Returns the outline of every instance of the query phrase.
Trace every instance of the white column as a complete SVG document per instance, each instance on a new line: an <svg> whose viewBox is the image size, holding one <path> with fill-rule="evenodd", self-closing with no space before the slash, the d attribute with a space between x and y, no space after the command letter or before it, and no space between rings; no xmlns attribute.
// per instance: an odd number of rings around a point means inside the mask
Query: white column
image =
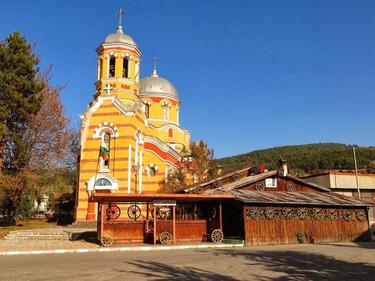
<svg viewBox="0 0 375 281"><path fill-rule="evenodd" d="M139 164L138 163L138 137L136 137L135 140L136 144L135 145L135 165Z"/></svg>
<svg viewBox="0 0 375 281"><path fill-rule="evenodd" d="M141 150L139 157L139 166L140 164L139 171L139 193L142 193L142 180L143 168L142 166L143 162L142 164L143 160L143 154Z"/></svg>
<svg viewBox="0 0 375 281"><path fill-rule="evenodd" d="M128 193L131 193L131 144L129 144L128 155Z"/></svg>

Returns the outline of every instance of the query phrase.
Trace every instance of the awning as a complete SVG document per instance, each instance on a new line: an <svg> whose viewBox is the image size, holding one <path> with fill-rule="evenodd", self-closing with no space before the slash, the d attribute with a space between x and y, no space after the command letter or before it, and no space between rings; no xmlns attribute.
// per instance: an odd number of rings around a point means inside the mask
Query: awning
<svg viewBox="0 0 375 281"><path fill-rule="evenodd" d="M105 193L101 194L97 193L92 195L92 200L96 202L118 202L116 203L125 202L123 203L130 202L152 202L156 200L174 200L177 202L188 202L211 201L215 201L229 199L235 199L235 195L231 194L212 195L198 194L164 194L160 193L154 194L139 194L117 193Z"/></svg>

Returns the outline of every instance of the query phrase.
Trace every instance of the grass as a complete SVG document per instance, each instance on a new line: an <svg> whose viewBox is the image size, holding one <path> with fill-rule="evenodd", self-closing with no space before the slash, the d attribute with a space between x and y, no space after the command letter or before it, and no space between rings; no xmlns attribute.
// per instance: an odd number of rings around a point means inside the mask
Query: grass
<svg viewBox="0 0 375 281"><path fill-rule="evenodd" d="M28 220L22 220L17 223L17 225L0 227L0 239L3 239L9 232L14 231L30 230L34 229L47 228L54 227L55 225L54 223L50 223L48 222L44 219L32 219Z"/></svg>

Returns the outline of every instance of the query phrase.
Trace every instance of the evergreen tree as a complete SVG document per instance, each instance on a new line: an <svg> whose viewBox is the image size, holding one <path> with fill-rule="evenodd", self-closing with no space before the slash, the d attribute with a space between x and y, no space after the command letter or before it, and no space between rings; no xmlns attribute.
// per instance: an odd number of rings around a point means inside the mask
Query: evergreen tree
<svg viewBox="0 0 375 281"><path fill-rule="evenodd" d="M32 192L26 189L26 190L23 191L20 200L20 214L21 214L23 218L29 218L31 217L34 210L34 196Z"/></svg>
<svg viewBox="0 0 375 281"><path fill-rule="evenodd" d="M18 31L9 35L4 41L0 43L0 155L0 170L2 170L3 150L10 146L19 138L20 138L26 122L30 114L35 114L39 111L41 103L41 92L43 88L43 83L37 78L39 58L33 52L32 47ZM8 159L8 168L13 168L11 159Z"/></svg>

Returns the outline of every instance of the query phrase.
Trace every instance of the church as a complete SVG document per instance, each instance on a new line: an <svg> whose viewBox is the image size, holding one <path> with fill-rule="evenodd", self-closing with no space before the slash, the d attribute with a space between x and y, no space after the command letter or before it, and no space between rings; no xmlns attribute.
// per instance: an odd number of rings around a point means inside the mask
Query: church
<svg viewBox="0 0 375 281"><path fill-rule="evenodd" d="M179 120L180 108L181 103L175 86L168 80L159 76L155 64L150 76L140 80L141 59L142 53L135 41L123 31L120 9L119 18L119 24L116 32L108 35L96 50L97 54L97 76L93 98L82 118L80 142L81 146L79 166L79 183L76 204L76 221L91 221L96 220L96 204L90 198L95 194L121 193L138 194L149 194L157 192L161 187L169 172L179 166L183 152L189 149L190 135L188 131L181 128Z"/></svg>

